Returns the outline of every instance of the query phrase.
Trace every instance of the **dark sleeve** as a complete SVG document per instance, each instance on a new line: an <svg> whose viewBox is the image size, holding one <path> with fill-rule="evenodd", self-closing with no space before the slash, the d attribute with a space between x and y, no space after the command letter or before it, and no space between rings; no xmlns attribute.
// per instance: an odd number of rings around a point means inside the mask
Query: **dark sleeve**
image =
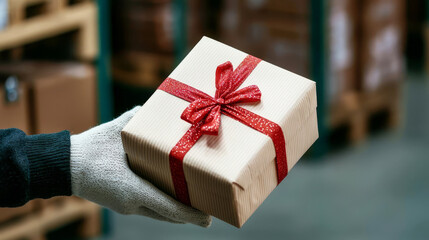
<svg viewBox="0 0 429 240"><path fill-rule="evenodd" d="M50 134L31 135L27 136L24 132L18 129L5 129L0 131L0 207L15 207L23 205L28 201L35 198L48 198L61 195L71 195L70 164L70 133L66 131Z"/></svg>

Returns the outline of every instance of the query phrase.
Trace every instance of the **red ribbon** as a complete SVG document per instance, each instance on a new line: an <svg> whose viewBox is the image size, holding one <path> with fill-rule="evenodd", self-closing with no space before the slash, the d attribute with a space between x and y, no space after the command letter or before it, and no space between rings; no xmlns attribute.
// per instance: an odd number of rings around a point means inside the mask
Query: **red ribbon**
<svg viewBox="0 0 429 240"><path fill-rule="evenodd" d="M261 98L261 92L257 86L253 85L237 90L258 64L261 60L255 57L248 55L238 67L233 72L233 66L229 61L218 66L216 72L216 92L214 98L201 91L190 86L170 78L168 78L157 88L185 100L191 102L181 115L182 119L192 124L190 128L173 148L170 153L169 158L170 169L176 195L176 198L184 204L191 205L186 181L183 169L183 159L186 154L203 134L213 135L217 135L220 125L220 115L224 114L270 137L273 141L276 154L276 159L277 179L279 184L285 178L288 172L285 143L284 136L281 127L277 124L245 109L236 105L239 103L246 103L259 102Z"/></svg>

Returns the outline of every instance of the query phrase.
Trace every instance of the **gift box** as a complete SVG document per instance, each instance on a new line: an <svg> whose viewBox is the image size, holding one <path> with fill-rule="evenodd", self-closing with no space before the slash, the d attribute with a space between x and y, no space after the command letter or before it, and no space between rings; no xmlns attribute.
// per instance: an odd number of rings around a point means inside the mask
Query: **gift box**
<svg viewBox="0 0 429 240"><path fill-rule="evenodd" d="M137 174L180 201L240 228L264 200L284 178L290 170L318 137L316 110L316 91L314 82L209 38L203 37L123 129L121 133L124 149L127 154L130 168Z"/></svg>

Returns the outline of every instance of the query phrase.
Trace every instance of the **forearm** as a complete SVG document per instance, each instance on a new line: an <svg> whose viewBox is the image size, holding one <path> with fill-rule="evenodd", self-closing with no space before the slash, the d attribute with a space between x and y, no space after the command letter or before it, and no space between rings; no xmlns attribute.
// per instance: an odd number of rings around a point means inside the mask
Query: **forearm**
<svg viewBox="0 0 429 240"><path fill-rule="evenodd" d="M35 198L48 198L60 195L71 195L70 170L70 135L68 131L58 132L60 133L34 135L28 136L20 130L15 129L0 130L0 207L14 207L23 205L28 201Z"/></svg>

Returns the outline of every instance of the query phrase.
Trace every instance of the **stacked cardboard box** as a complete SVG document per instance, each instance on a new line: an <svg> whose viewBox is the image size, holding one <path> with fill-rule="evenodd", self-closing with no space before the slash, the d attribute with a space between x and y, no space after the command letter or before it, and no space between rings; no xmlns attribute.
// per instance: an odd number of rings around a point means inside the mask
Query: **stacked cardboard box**
<svg viewBox="0 0 429 240"><path fill-rule="evenodd" d="M370 130L368 126L373 118L381 113L387 116L385 121L387 126L391 127L398 123L400 108L399 102L400 96L401 81L404 77L403 50L405 36L404 32L405 20L405 0L378 0L374 1L342 0L329 0L329 71L327 87L329 98L330 113L328 117L331 129L335 129L340 126L349 126L349 137L351 141L356 142L363 140Z"/></svg>
<svg viewBox="0 0 429 240"><path fill-rule="evenodd" d="M248 0L235 0L231 1L224 1L224 4L220 20L220 33L222 41L233 46L298 74L305 76L309 76L309 32L310 28L309 21L309 17L310 5L309 0L288 0L284 1L276 0L266 0L262 1Z"/></svg>
<svg viewBox="0 0 429 240"><path fill-rule="evenodd" d="M18 128L22 130L27 133L30 133L30 126L28 106L29 102L28 103L27 85L25 82L19 81L16 76L10 75L4 75L0 74L0 129L5 128L9 128L13 127Z"/></svg>
<svg viewBox="0 0 429 240"><path fill-rule="evenodd" d="M208 25L208 9L210 9L208 5L209 1L193 0L187 0L186 3L186 34L187 40L186 38L187 44L189 49L193 47L197 43L198 43L203 36L209 34L209 30L207 26ZM209 11L212 12L216 11Z"/></svg>
<svg viewBox="0 0 429 240"><path fill-rule="evenodd" d="M339 0L329 0L327 7L327 22L328 71L328 97L331 103L348 97L355 92L373 90L387 82L400 80L403 74L402 53L404 44L405 0L379 0L375 1ZM305 76L309 76L310 52L310 1L286 0L232 0L223 2L220 21L220 39L226 43L292 71Z"/></svg>
<svg viewBox="0 0 429 240"><path fill-rule="evenodd" d="M186 31L179 33L185 35L192 47L202 36L205 15L203 10L207 7L205 1L193 0L188 0L184 1L185 6L181 9L171 0L116 0L112 2L112 8L115 10L112 14L112 36L114 53L125 51L128 52L140 52L156 54L174 54L175 48L175 28L181 24L177 19L184 13Z"/></svg>
<svg viewBox="0 0 429 240"><path fill-rule="evenodd" d="M113 9L114 9L112 25L113 25L113 44L115 51L121 50L132 51L140 51L154 53L165 53L169 54L173 53L173 16L172 12L173 10L172 1L168 0L143 0L139 1L133 0L125 1L113 1Z"/></svg>
<svg viewBox="0 0 429 240"><path fill-rule="evenodd" d="M111 2L113 10L112 15L112 31L113 51L112 72L114 83L115 112L119 113L135 105L144 103L147 99L171 71L178 52L183 53L187 45L193 45L200 40L203 34L202 30L205 23L205 10L207 6L206 1L192 0L181 1L163 0L116 0ZM125 100L122 96L129 96ZM181 30L186 27L186 31Z"/></svg>
<svg viewBox="0 0 429 240"><path fill-rule="evenodd" d="M28 87L28 94L22 94L21 101L16 104L10 103L10 107L4 103L0 110L0 114L3 118L3 114L8 120L2 120L5 124L0 125L1 128L17 127L25 130L25 126L18 121L14 121L13 118L18 118L22 122L29 123L26 133L48 133L57 132L63 130L69 130L75 134L88 129L97 124L97 116L95 86L95 75L93 67L84 64L74 63L30 62L25 62L21 63L16 63L0 64L0 73L11 76L16 76L21 84ZM19 112L20 114L11 113L13 111Z"/></svg>
<svg viewBox="0 0 429 240"><path fill-rule="evenodd" d="M173 59L177 51L175 32L177 27L185 27L187 31L180 31L180 35L185 34L187 40L190 46L199 41L203 34L204 16L203 10L207 7L203 1L193 0L188 0L183 3L187 4L181 9L178 4L171 0L133 0L117 1L112 1L114 11L112 14L112 27L114 80L128 84L132 83L135 86L156 88L161 82L166 75L164 72L170 72L173 67ZM138 66L145 65L143 69L128 68L128 62L138 60L133 64ZM181 23L178 18L185 13L185 22ZM165 62L169 62L167 67ZM126 79L122 78L126 75Z"/></svg>
<svg viewBox="0 0 429 240"><path fill-rule="evenodd" d="M328 81L328 96L330 103L335 102L342 101L347 98L356 91L358 66L358 54L357 50L358 46L358 4L357 0L329 0L328 31L328 41L329 47L328 54L329 58Z"/></svg>
<svg viewBox="0 0 429 240"><path fill-rule="evenodd" d="M404 30L405 26L405 0L366 0L361 2L362 19L361 20L361 50L360 63L362 78L361 84L359 87L365 91L372 91L387 83L400 81L403 77L404 72L403 59L403 49L405 38Z"/></svg>

